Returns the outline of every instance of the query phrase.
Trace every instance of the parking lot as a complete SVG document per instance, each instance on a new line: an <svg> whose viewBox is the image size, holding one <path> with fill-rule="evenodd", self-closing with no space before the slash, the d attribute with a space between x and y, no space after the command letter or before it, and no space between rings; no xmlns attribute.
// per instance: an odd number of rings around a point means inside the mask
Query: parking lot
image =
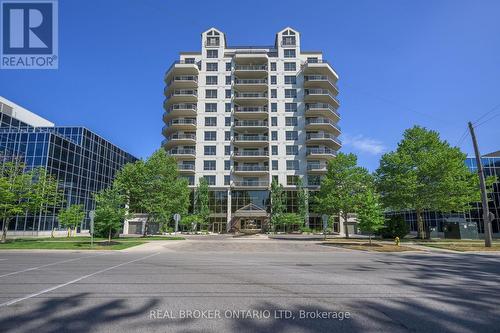
<svg viewBox="0 0 500 333"><path fill-rule="evenodd" d="M500 325L500 256L493 254L455 254L434 252L372 253L323 246L319 241L301 241L271 240L261 237L239 239L223 237L200 237L182 241L157 241L124 251L109 252L73 251L0 251L0 329L11 332L135 332L142 331L165 332L322 332L339 331L348 332L371 331L409 332L498 332Z"/></svg>

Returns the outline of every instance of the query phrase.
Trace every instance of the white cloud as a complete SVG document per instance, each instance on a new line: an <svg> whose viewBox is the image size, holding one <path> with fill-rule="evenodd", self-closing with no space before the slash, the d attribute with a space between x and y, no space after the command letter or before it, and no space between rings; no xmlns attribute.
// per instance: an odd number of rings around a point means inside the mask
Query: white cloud
<svg viewBox="0 0 500 333"><path fill-rule="evenodd" d="M356 150L373 155L379 155L387 151L387 147L380 141L372 138L364 137L363 135L359 135L351 136L347 134L344 134L342 140L343 144L353 147Z"/></svg>

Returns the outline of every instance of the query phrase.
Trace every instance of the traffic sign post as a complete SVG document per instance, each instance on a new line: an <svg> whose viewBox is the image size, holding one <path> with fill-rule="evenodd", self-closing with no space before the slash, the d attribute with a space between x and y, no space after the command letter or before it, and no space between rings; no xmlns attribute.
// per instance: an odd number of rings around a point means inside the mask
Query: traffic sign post
<svg viewBox="0 0 500 333"><path fill-rule="evenodd" d="M178 230L178 224L181 218L180 214L176 213L173 216L173 218L175 222L175 234L177 234Z"/></svg>
<svg viewBox="0 0 500 333"><path fill-rule="evenodd" d="M88 214L90 219L90 225L91 243L91 249L93 246L94 230L94 226L95 210L90 210Z"/></svg>

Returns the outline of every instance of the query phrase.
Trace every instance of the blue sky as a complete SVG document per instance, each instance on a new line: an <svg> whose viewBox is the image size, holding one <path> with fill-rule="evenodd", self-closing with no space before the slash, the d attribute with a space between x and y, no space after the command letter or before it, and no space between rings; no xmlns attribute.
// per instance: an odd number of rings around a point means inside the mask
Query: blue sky
<svg viewBox="0 0 500 333"><path fill-rule="evenodd" d="M92 0L60 0L59 5L59 70L0 70L0 95L5 97L60 125L84 125L139 157L146 157L159 147L161 140L163 89L163 73L178 56L179 51L200 50L200 32L214 26L225 32L230 45L273 44L275 33L288 25L301 31L303 50L321 50L340 75L339 82L344 151L358 154L360 164L374 171L382 153L394 149L404 129L417 124L439 131L444 139L455 145L461 141L461 148L471 155L470 137L460 140L469 120L474 121L500 103L500 1L429 0L329 1L228 1ZM482 153L500 150L499 130L500 124L500 106L483 118L486 122L476 129Z"/></svg>

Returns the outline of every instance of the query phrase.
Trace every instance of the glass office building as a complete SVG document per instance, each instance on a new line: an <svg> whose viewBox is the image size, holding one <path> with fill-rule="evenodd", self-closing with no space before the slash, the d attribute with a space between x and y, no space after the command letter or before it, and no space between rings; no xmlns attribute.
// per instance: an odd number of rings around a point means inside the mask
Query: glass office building
<svg viewBox="0 0 500 333"><path fill-rule="evenodd" d="M126 163L137 161L135 157L119 148L93 132L83 127L35 127L12 117L5 113L1 112L0 139L0 154L5 156L19 158L25 163L27 168L43 167L58 180L60 187L64 192L65 205L76 204L82 204L86 213L95 207L93 194L111 185L116 172ZM47 207L46 211L41 213L21 215L10 221L8 229L14 231L25 232L48 231L59 228L56 207ZM88 213L79 230L85 230L89 228Z"/></svg>

